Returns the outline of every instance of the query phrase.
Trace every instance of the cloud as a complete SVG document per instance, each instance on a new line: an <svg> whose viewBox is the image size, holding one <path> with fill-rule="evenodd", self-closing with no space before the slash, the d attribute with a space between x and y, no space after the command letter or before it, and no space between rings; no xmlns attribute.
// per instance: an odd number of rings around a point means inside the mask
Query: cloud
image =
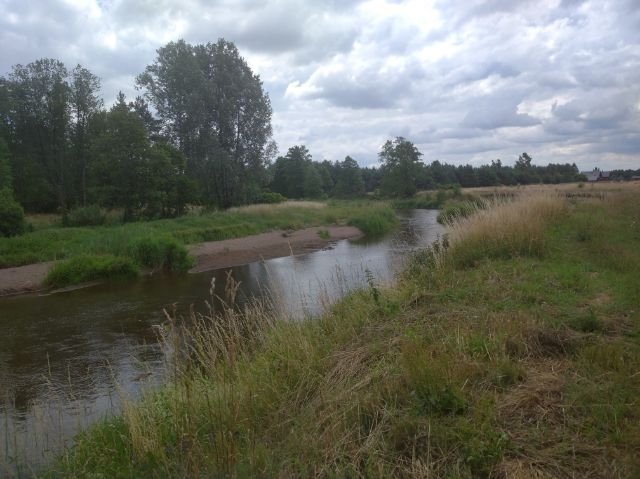
<svg viewBox="0 0 640 479"><path fill-rule="evenodd" d="M101 77L107 105L120 90L133 97L135 76L154 60L156 49L180 37L192 43L215 42L220 36L235 42L255 72L260 74L274 106L274 133L282 151L297 143L306 143L315 158L335 160L350 154L362 164L376 164L379 146L388 138L401 134L416 143L427 160L480 164L499 157L508 163L527 150L537 163L571 161L583 169L640 166L640 18L636 0L528 0L517 2L506 0L359 0L355 1L253 0L56 0L40 1L1 0L4 14L0 18L0 75L7 75L15 63L25 64L42 57L60 58L70 69L79 62Z"/></svg>

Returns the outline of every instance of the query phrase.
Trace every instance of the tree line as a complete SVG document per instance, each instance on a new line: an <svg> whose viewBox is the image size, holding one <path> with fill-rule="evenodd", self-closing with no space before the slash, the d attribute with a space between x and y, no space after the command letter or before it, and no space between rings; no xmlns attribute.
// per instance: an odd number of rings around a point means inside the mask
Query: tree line
<svg viewBox="0 0 640 479"><path fill-rule="evenodd" d="M308 149L303 145L292 146L285 156L278 157L273 165L269 167L271 180L270 189L289 198L313 198L326 197L349 198L358 197L365 193L376 193L384 197L411 197L419 190L444 188L456 185L467 188L504 185L555 184L585 180L575 164L549 164L545 166L533 165L531 156L525 152L517 158L514 166L504 165L500 159L478 167L470 165L450 165L436 160L428 164L422 161L422 154L412 142L402 137L386 141L378 155L379 165L375 167L360 167L354 159L348 156L342 161L314 161Z"/></svg>
<svg viewBox="0 0 640 479"><path fill-rule="evenodd" d="M18 202L30 211L66 211L77 206L93 204L123 209L125 221L137 216L154 217L180 215L189 201L223 208L256 200L267 185L266 167L275 154L275 145L271 139L271 105L260 78L252 72L233 44L221 39L216 43L191 45L183 41L172 42L159 49L157 57L136 79L136 86L144 93L129 102L121 92L112 108L105 109L100 94L100 79L81 65L70 70L59 60L41 59L24 66L16 64L7 77L0 77L0 174L10 186Z"/></svg>
<svg viewBox="0 0 640 479"><path fill-rule="evenodd" d="M233 43L221 39L214 43L192 45L182 40L169 43L158 50L156 59L137 76L135 85L142 94L129 100L121 92L108 110L101 99L101 79L79 64L72 70L56 59L41 59L25 65L15 65L7 76L0 79L0 198L13 198L29 212L65 212L80 206L92 205L123 210L123 219L170 217L182 214L189 202L220 208L272 199L273 192L287 198L356 197L372 191L388 197L407 197L419 190L457 184L463 187L567 182L581 179L575 164L535 166L526 152L511 166L503 165L500 159L479 167L422 161L422 154L411 141L400 137L385 142L379 154L379 166L362 168L349 155L341 161L315 161L305 145L295 145L276 159L277 147L272 138L271 103L258 75L254 74Z"/></svg>

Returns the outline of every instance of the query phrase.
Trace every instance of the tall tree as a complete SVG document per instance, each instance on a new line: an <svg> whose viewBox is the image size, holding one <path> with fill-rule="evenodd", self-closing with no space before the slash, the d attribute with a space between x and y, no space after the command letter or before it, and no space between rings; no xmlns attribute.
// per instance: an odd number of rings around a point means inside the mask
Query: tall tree
<svg viewBox="0 0 640 479"><path fill-rule="evenodd" d="M252 191L256 191L255 185L266 182L264 172L270 150L272 110L268 96L264 91L259 76L253 73L233 43L221 39L217 42L204 45L190 45L182 40L170 43L159 49L157 58L137 79L138 85L146 90L145 95L159 115L164 134L187 157L187 173L199 184L204 200L225 208L248 200Z"/></svg>
<svg viewBox="0 0 640 479"><path fill-rule="evenodd" d="M74 173L76 184L75 190L79 193L79 201L85 206L87 201L87 174L89 162L89 123L94 115L101 111L103 107L103 100L98 96L100 89L100 82L99 78L78 64L71 73L70 92L70 103L73 122L72 127L72 146L74 162Z"/></svg>
<svg viewBox="0 0 640 479"><path fill-rule="evenodd" d="M338 163L336 171L336 184L334 190L334 195L339 197L348 198L356 197L362 195L364 192L364 184L361 171L357 162L349 156L346 156L343 162Z"/></svg>
<svg viewBox="0 0 640 479"><path fill-rule="evenodd" d="M410 197L417 191L416 182L419 171L422 154L413 143L402 137L397 137L393 140L387 140L383 146L379 154L379 161L381 162L384 173L381 186L384 193L390 196Z"/></svg>
<svg viewBox="0 0 640 479"><path fill-rule="evenodd" d="M277 159L274 166L274 177L272 182L271 189L289 198L302 198L309 195L305 188L314 187L314 178L307 178L310 174L308 169L312 168L312 157L308 149L303 145L296 145L289 148L286 155Z"/></svg>
<svg viewBox="0 0 640 479"><path fill-rule="evenodd" d="M56 207L64 209L67 205L67 195L70 185L67 141L70 121L68 71L60 61L52 59L41 59L25 66L19 65L14 66L9 78L12 135L10 145L12 153L15 193L19 201L30 209L41 210L50 210Z"/></svg>

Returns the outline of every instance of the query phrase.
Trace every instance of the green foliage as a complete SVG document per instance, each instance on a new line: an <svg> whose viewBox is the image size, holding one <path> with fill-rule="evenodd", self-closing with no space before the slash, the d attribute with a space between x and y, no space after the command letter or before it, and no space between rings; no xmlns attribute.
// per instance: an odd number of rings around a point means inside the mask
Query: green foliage
<svg viewBox="0 0 640 479"><path fill-rule="evenodd" d="M169 237L147 237L136 240L131 246L132 256L138 264L147 268L160 269L167 271L187 271L192 265L192 261L185 247L174 239Z"/></svg>
<svg viewBox="0 0 640 479"><path fill-rule="evenodd" d="M274 204L281 203L287 200L287 198L279 193L270 191L264 191L256 199L255 203L264 204Z"/></svg>
<svg viewBox="0 0 640 479"><path fill-rule="evenodd" d="M413 196L417 190L417 178L419 173L421 162L420 158L422 155L414 144L402 137L398 137L393 140L388 140L383 146L379 156L379 160L383 165L382 167L385 173L382 179L381 186L383 193L388 196L407 197Z"/></svg>
<svg viewBox="0 0 640 479"><path fill-rule="evenodd" d="M274 176L271 185L272 190L288 198L294 199L311 198L319 198L323 195L322 180L319 171L312 160L312 156L304 145L297 145L290 148L285 156L277 159L273 167L274 171Z"/></svg>
<svg viewBox="0 0 640 479"><path fill-rule="evenodd" d="M388 232L397 225L398 220L393 211L388 208L375 208L374 210L358 212L353 215L349 221L349 224L358 228L367 236L379 236Z"/></svg>
<svg viewBox="0 0 640 479"><path fill-rule="evenodd" d="M130 258L120 257L109 255L82 255L66 260L62 261L54 265L49 272L45 280L45 285L53 287L61 287L99 280L130 279L137 277L138 269Z"/></svg>
<svg viewBox="0 0 640 479"><path fill-rule="evenodd" d="M96 226L104 224L106 220L106 212L97 205L89 205L87 206L75 208L66 213L63 217L62 224L66 227L91 226Z"/></svg>
<svg viewBox="0 0 640 479"><path fill-rule="evenodd" d="M0 190L4 189L13 190L13 177L11 169L11 165L9 159L9 151L5 141L1 136L0 139Z"/></svg>
<svg viewBox="0 0 640 479"><path fill-rule="evenodd" d="M353 198L361 196L364 194L364 184L360 168L356 161L348 155L343 162L336 164L336 172L335 170L336 180L333 192L334 196L341 198Z"/></svg>
<svg viewBox="0 0 640 479"><path fill-rule="evenodd" d="M25 230L24 214L23 210L19 203L14 199L11 191L7 188L0 188L0 236L13 236L21 234Z"/></svg>
<svg viewBox="0 0 640 479"><path fill-rule="evenodd" d="M216 43L192 45L182 40L169 43L157 51L157 57L137 79L137 85L145 90L145 96L155 109L164 129L179 147L186 160L186 174L197 186L203 202L225 208L249 201L250 191L265 184L265 166L274 152L271 122L272 109L268 95L264 91L259 76L254 74L233 43L220 38Z"/></svg>

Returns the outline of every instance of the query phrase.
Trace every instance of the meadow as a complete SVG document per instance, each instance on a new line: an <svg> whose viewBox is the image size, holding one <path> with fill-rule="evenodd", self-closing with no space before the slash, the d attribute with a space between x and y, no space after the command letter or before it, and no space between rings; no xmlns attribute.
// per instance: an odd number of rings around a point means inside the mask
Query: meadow
<svg viewBox="0 0 640 479"><path fill-rule="evenodd" d="M166 386L136 403L126 403L121 416L93 426L45 473L44 477L535 477L635 477L640 475L640 373L640 187L634 186L596 188L588 195L575 185L558 192L552 189L500 196L474 214L451 218L449 235L430 249L415 254L395 286L383 288L371 277L368 288L351 294L314 321L292 322L275 315L267 304L254 304L241 310L230 307L185 319L168 317L162 333L172 354L167 360L172 378ZM228 288L227 301L232 305L234 288Z"/></svg>

